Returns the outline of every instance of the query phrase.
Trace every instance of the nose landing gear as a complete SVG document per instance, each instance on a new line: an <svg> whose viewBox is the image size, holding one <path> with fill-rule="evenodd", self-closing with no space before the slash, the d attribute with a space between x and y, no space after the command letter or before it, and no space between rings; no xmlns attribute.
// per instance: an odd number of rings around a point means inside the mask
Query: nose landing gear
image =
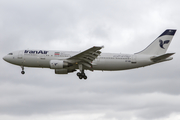
<svg viewBox="0 0 180 120"><path fill-rule="evenodd" d="M24 68L25 67L21 66L22 69L21 74L25 74Z"/></svg>

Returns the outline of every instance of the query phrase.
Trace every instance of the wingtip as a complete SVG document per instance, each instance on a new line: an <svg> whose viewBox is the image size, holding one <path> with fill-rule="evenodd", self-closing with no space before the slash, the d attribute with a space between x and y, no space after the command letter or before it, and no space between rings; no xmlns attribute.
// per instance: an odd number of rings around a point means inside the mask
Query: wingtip
<svg viewBox="0 0 180 120"><path fill-rule="evenodd" d="M104 48L104 46L94 46L92 47L97 47Z"/></svg>

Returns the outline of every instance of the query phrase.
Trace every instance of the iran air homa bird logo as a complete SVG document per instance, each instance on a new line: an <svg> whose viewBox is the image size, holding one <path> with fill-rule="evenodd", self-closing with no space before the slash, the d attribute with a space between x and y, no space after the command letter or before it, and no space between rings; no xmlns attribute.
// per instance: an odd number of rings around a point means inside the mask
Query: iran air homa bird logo
<svg viewBox="0 0 180 120"><path fill-rule="evenodd" d="M165 49L163 45L166 44L167 44L171 41L170 40L166 40L163 42L160 38L159 43L160 41L160 47L163 49Z"/></svg>

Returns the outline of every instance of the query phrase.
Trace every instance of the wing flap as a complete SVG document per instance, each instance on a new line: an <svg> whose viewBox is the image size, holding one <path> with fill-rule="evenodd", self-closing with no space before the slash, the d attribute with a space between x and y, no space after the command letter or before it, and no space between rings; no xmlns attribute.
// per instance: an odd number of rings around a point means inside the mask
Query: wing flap
<svg viewBox="0 0 180 120"><path fill-rule="evenodd" d="M80 60L90 63L92 61L86 58L79 58Z"/></svg>

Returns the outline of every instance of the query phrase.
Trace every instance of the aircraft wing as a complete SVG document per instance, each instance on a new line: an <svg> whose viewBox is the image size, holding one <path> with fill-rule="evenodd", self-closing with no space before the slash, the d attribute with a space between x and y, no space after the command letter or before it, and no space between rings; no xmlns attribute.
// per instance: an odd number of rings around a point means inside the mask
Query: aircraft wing
<svg viewBox="0 0 180 120"><path fill-rule="evenodd" d="M96 46L92 47L86 50L71 57L66 60L70 60L76 62L76 64L79 64L80 63L89 68L93 67L92 66L91 62L97 58L101 53L101 51L98 51L104 47L102 46Z"/></svg>

